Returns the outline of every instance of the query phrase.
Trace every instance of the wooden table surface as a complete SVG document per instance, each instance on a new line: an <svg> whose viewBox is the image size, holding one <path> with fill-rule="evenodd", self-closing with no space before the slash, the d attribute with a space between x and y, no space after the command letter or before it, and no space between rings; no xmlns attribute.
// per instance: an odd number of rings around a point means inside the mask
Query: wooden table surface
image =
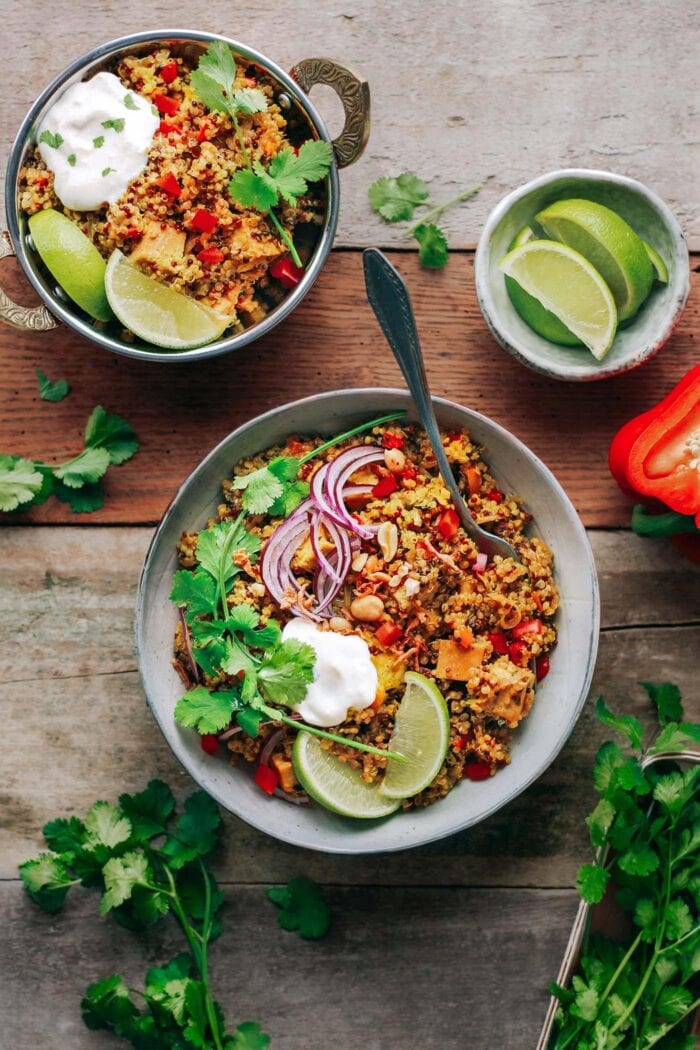
<svg viewBox="0 0 700 1050"><path fill-rule="evenodd" d="M696 48L700 12L686 0L576 0L572 2L408 0L238 4L228 10L195 0L182 9L158 0L144 13L137 0L85 2L68 13L55 3L6 0L2 16L15 61L4 68L0 147L5 157L21 117L37 92L64 64L101 40L148 27L184 24L237 36L287 66L308 54L329 54L365 72L373 89L373 133L365 158L344 174L338 248L303 306L268 338L240 353L192 368L146 365L107 355L64 330L32 336L0 330L0 450L49 459L78 448L85 419L96 402L129 418L139 434L142 449L129 464L109 472L104 510L77 518L54 501L10 523L1 532L0 677L6 714L0 816L0 1043L15 1050L118 1047L119 1041L83 1028L78 1003L86 983L115 970L138 984L146 968L182 946L169 925L139 938L98 917L95 896L80 892L60 917L45 916L24 897L16 865L39 850L42 824L163 776L182 795L192 786L171 755L145 706L132 645L133 604L139 569L154 525L180 482L211 446L242 420L289 399L339 387L400 384L398 372L364 301L358 246L385 245L410 283L434 392L482 410L524 439L562 480L589 530L601 583L603 622L593 695L648 718L640 679L676 681L692 718L700 718L697 671L700 643L700 575L663 542L638 540L625 527L630 512L607 473L606 448L617 425L657 400L699 358L700 260L694 255L691 299L673 341L642 370L602 383L571 386L544 380L504 356L485 330L473 293L473 248L488 211L502 194L533 175L558 166L604 167L639 178L669 200L694 250L700 249ZM230 898L212 964L214 986L231 1020L258 1019L279 1050L441 1048L522 1050L533 1046L576 908L572 880L587 851L584 817L591 805L590 769L603 734L588 703L570 742L546 774L511 806L467 833L406 854L355 858L325 856L285 846L229 817L217 873ZM366 188L374 178L407 169L426 177L437 200L480 181L482 194L446 218L453 254L444 274L424 272L396 229L380 224L366 205ZM327 939L313 944L280 932L263 887L303 872L324 884L335 911ZM34 371L71 380L73 393L59 406L39 401ZM12 263L2 265L2 284L31 302ZM332 97L319 91L319 105L338 123Z"/></svg>

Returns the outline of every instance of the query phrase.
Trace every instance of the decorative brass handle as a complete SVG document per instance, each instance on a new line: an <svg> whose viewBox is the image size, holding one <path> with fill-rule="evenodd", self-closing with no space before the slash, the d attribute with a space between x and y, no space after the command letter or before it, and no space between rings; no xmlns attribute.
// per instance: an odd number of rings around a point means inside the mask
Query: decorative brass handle
<svg viewBox="0 0 700 1050"><path fill-rule="evenodd" d="M369 86L366 80L334 60L321 58L309 58L298 63L291 69L290 74L303 90L308 93L315 84L324 84L330 86L341 99L345 115L345 124L340 134L332 143L338 166L345 167L357 160L362 153L369 138L370 126L370 97Z"/></svg>
<svg viewBox="0 0 700 1050"><path fill-rule="evenodd" d="M0 287L0 320L17 330L46 331L57 327L57 322L45 306L25 307L13 302L5 292ZM0 259L16 255L7 231L0 231Z"/></svg>

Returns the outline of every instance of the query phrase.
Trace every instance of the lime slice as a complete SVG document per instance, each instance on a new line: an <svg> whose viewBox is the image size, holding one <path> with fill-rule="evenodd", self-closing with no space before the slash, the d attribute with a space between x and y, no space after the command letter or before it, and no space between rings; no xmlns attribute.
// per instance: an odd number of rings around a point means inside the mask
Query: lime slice
<svg viewBox="0 0 700 1050"><path fill-rule="evenodd" d="M661 255L647 242L642 242L652 264L655 273L655 277L658 282L662 284L667 284L669 279L668 269Z"/></svg>
<svg viewBox="0 0 700 1050"><path fill-rule="evenodd" d="M446 703L441 693L434 683L423 675L415 672L406 672L406 688L398 710L389 748L408 759L405 763L389 762L380 790L386 798L401 799L414 796L428 786L435 778L443 765L449 744L450 730L450 720Z"/></svg>
<svg viewBox="0 0 700 1050"><path fill-rule="evenodd" d="M105 292L105 260L92 242L73 221L63 214L53 209L45 209L29 217L28 226L35 247L45 265L67 295L82 309L92 317L101 321L109 321L113 316Z"/></svg>
<svg viewBox="0 0 700 1050"><path fill-rule="evenodd" d="M585 344L597 359L601 360L611 347L615 335L617 318L615 304L609 288L598 272L582 255L563 244L547 240L533 240L510 252L500 263L500 268L506 275L515 279L522 288L535 298Z"/></svg>
<svg viewBox="0 0 700 1050"><path fill-rule="evenodd" d="M641 239L624 219L609 208L589 200L569 199L556 202L536 215L537 220L549 236L567 245L580 253L595 267L608 285L616 303L619 321L623 321L633 316L647 297L652 287L654 270Z"/></svg>
<svg viewBox="0 0 700 1050"><path fill-rule="evenodd" d="M292 755L295 772L298 780L310 796L327 809L344 816L367 819L384 817L394 812L400 805L399 800L390 799L380 794L378 787L365 782L357 770L347 766L323 748L318 738L302 731L297 734Z"/></svg>
<svg viewBox="0 0 700 1050"><path fill-rule="evenodd" d="M231 318L221 316L206 306L147 275L130 263L118 249L110 257L106 271L105 286L109 303L121 324L145 341L166 349L183 350L204 345L218 338L231 323Z"/></svg>
<svg viewBox="0 0 700 1050"><path fill-rule="evenodd" d="M570 346L583 346L582 341L569 330L552 312L548 310L533 296L528 293L512 278L505 276L506 290L516 311L531 329L549 341L559 345ZM519 232L510 245L510 251L537 238L531 227L526 226Z"/></svg>

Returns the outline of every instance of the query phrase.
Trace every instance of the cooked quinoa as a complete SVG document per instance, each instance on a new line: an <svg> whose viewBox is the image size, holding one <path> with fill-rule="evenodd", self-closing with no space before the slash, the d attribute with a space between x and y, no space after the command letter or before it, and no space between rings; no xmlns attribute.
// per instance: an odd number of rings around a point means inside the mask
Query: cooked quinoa
<svg viewBox="0 0 700 1050"><path fill-rule="evenodd" d="M516 496L501 492L482 457L482 449L472 443L466 431L443 434L443 443L477 523L512 543L523 562L495 556L480 573L477 547L460 528L448 537L440 529L441 520L452 500L440 477L428 438L420 428L391 426L331 448L301 467L306 479L345 449L361 442L386 447L385 462L403 468L400 474L381 463L356 471L352 484L376 484L391 474L398 486L386 496L364 495L348 501L349 508L368 524L392 523L389 545L384 535L364 541L323 629L361 636L368 645L380 680L375 704L362 711L353 711L333 732L387 750L402 694L406 669L418 671L437 682L450 711L450 742L445 762L435 780L420 794L403 802L404 808L429 805L445 796L460 779L483 780L510 762L510 738L535 701L536 681L547 673L549 653L556 643L554 616L559 605L551 552L541 540L524 534L531 517ZM271 599L261 579L259 566L247 563L230 593L229 604L251 603L263 620L289 621L291 613ZM386 759L325 740L323 746L361 772L367 783L382 779ZM267 723L255 739L238 732L226 739L232 763L256 761L270 734L282 728L281 723ZM234 475L244 475L279 455L302 456L322 440L292 436L282 445L236 464ZM310 582L317 564L308 539L299 546L292 565L299 580ZM350 608L356 598L374 595L382 604L381 619L370 623L359 621ZM240 512L240 493L226 480L216 522L233 518ZM182 567L195 568L197 533L183 533L177 549ZM266 541L282 522L261 516L247 518L247 527ZM179 627L175 638L175 664L188 688L191 684L183 636ZM280 768L288 769L295 732L287 728L275 746ZM381 645L374 632L387 620L400 628L400 638L390 646ZM292 797L303 798L301 788L288 778L280 784ZM205 677L205 684L211 687L227 679ZM308 601L306 584L297 598Z"/></svg>
<svg viewBox="0 0 700 1050"><path fill-rule="evenodd" d="M269 266L288 251L263 213L240 206L229 198L227 184L235 172L246 165L229 115L210 111L197 99L189 80L194 65L191 60L162 48L149 54L124 56L111 70L129 88L150 99L163 117L148 155L147 165L116 203L89 212L66 209L54 192L54 176L35 149L20 173L20 209L30 215L44 208L56 208L76 223L106 258L117 248L147 273L230 317L235 330L259 322L286 294L280 283L268 277ZM242 140L250 159L267 163L285 147L297 147L310 137L309 125L295 109L285 116L277 101L277 83L258 66L238 64L235 88L260 88L268 98L268 108L263 112L238 117ZM323 190L317 185L293 207L284 202L278 210L280 221L294 239L303 262L310 256L325 214ZM215 216L219 224L211 234L191 226L199 208ZM158 184L170 175L181 189L177 196ZM176 61L177 76L166 83L160 72Z"/></svg>

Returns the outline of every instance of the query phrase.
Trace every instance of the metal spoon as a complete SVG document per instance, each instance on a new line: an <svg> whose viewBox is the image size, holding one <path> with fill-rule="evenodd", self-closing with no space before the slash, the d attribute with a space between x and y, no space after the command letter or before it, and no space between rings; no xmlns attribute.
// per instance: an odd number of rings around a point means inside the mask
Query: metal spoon
<svg viewBox="0 0 700 1050"><path fill-rule="evenodd" d="M434 451L440 473L453 498L454 505L465 531L481 551L491 557L495 555L522 561L514 548L505 540L482 529L473 518L459 489L443 447L432 403L412 307L407 287L399 273L382 252L375 248L367 248L363 254L363 258L367 296L385 336L400 367Z"/></svg>

